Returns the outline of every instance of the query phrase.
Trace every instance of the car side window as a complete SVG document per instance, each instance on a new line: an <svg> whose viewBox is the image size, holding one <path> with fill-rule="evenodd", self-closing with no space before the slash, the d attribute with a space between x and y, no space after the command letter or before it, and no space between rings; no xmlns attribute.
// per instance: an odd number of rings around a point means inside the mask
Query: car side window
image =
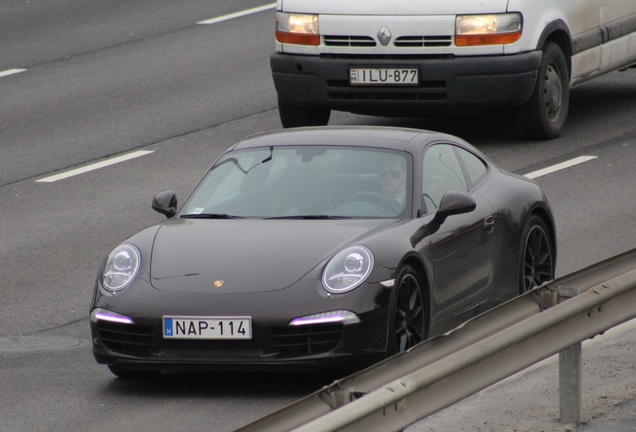
<svg viewBox="0 0 636 432"><path fill-rule="evenodd" d="M422 187L423 201L428 211L433 211L438 208L442 198L448 191L454 191L466 193L468 188L460 163L452 146L447 144L437 144L428 148L424 154L422 175L423 181Z"/></svg>
<svg viewBox="0 0 636 432"><path fill-rule="evenodd" d="M469 189L481 180L484 175L486 174L487 168L484 162L479 158L473 154L461 148L457 147L455 149L463 163L468 181L470 182Z"/></svg>

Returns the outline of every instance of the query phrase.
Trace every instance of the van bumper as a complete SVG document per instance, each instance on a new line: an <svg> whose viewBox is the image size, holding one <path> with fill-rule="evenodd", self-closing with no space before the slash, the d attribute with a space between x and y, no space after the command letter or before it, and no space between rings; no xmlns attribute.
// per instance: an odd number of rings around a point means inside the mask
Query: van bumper
<svg viewBox="0 0 636 432"><path fill-rule="evenodd" d="M478 107L520 106L529 100L534 88L542 55L541 50L518 54L497 56L397 58L311 56L273 53L270 58L273 80L280 100L289 104L304 107L326 107L336 110L387 116L446 110L459 110ZM415 86L352 86L349 82L349 70L353 68L417 68L419 72L419 84Z"/></svg>

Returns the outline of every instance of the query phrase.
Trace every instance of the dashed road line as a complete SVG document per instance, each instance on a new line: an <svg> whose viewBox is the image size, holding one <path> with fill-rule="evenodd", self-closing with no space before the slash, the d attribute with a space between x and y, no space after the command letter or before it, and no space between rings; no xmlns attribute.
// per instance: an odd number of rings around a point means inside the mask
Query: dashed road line
<svg viewBox="0 0 636 432"><path fill-rule="evenodd" d="M0 77L4 77L19 73L27 71L24 69L13 68L15 69L10 69L2 71L0 71Z"/></svg>
<svg viewBox="0 0 636 432"><path fill-rule="evenodd" d="M272 3L266 5L245 10L225 15L210 19L197 22L197 24L213 24L225 21L232 19L241 17L252 14L275 8L277 3Z"/></svg>
<svg viewBox="0 0 636 432"><path fill-rule="evenodd" d="M597 158L597 156L582 156L557 164L523 175L528 178L533 179L568 168L583 163L593 160Z"/></svg>
<svg viewBox="0 0 636 432"><path fill-rule="evenodd" d="M142 150L115 157L96 163L50 176L35 181L37 182L46 183L50 183L99 169L112 165L133 159L153 153L155 151L147 151Z"/></svg>

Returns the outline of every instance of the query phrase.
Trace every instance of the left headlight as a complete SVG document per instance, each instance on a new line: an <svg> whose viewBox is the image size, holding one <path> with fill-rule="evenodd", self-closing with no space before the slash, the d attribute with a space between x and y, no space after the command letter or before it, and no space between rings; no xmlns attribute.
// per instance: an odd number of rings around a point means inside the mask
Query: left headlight
<svg viewBox="0 0 636 432"><path fill-rule="evenodd" d="M127 287L135 277L139 269L141 261L141 255L139 251L135 246L128 244L122 244L113 250L108 256L102 278L103 286L110 291L119 291Z"/></svg>
<svg viewBox="0 0 636 432"><path fill-rule="evenodd" d="M374 262L373 255L369 249L363 246L358 245L344 249L336 254L327 264L323 273L322 280L323 287L329 292L334 293L343 293L352 290L364 282L371 272Z"/></svg>

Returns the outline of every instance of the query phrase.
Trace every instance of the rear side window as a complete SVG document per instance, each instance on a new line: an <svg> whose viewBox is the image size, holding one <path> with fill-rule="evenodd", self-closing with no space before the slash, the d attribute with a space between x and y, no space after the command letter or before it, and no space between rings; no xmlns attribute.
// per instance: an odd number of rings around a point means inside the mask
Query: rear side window
<svg viewBox="0 0 636 432"><path fill-rule="evenodd" d="M485 175L487 171L487 168L484 162L479 158L473 154L461 148L456 147L456 150L463 164L466 171L466 175L470 183L469 188L470 188L481 180Z"/></svg>
<svg viewBox="0 0 636 432"><path fill-rule="evenodd" d="M446 144L438 144L427 149L424 155L423 166L423 179L422 190L427 208L438 208L442 198L448 191L454 191L466 193L468 188L460 163L454 150L454 146Z"/></svg>

